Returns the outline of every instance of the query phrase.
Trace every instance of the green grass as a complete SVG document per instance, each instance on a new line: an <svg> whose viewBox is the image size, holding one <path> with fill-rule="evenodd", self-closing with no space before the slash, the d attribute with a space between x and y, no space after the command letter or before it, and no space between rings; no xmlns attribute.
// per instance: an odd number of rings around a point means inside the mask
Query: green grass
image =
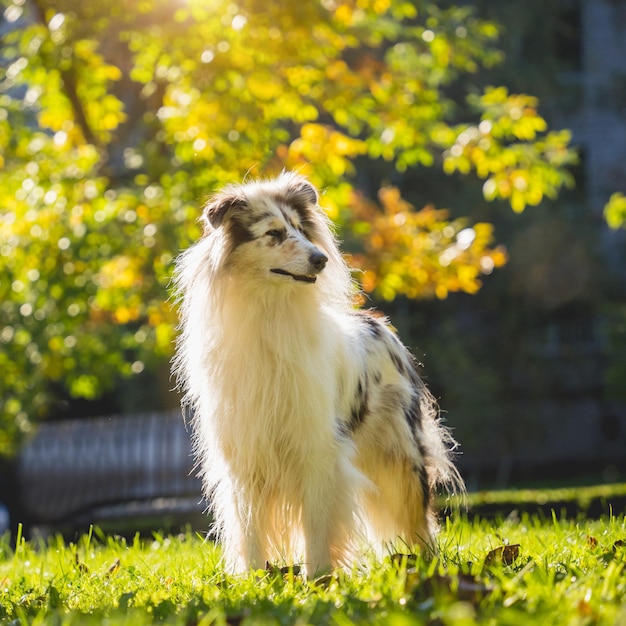
<svg viewBox="0 0 626 626"><path fill-rule="evenodd" d="M193 534L127 541L95 532L69 544L55 538L43 546L19 540L15 550L5 541L0 541L0 624L138 626L157 623L185 626L236 624L383 624L393 626L424 624L431 626L484 624L522 626L526 624L611 625L626 624L626 523L622 517L571 520L524 515L517 519L490 521L454 517L446 523L440 535L440 556L429 562L419 557L389 556L382 563L367 559L351 573L334 575L307 582L292 573L257 571L242 579L226 576L219 563L219 549Z"/></svg>
<svg viewBox="0 0 626 626"><path fill-rule="evenodd" d="M605 504L604 508L608 511L611 502L626 498L626 483L569 487L546 489L517 489L477 492L470 494L466 497L467 505L471 508L475 507L479 510L487 505L508 504L514 503L522 507L542 506L557 503L572 503L579 509L585 510L594 502Z"/></svg>

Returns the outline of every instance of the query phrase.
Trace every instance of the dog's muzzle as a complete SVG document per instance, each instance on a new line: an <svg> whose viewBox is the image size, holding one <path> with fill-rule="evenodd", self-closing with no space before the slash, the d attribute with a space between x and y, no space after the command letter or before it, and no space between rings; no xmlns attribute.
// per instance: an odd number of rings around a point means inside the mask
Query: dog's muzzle
<svg viewBox="0 0 626 626"><path fill-rule="evenodd" d="M269 270L273 273L290 277L294 280L309 283L315 283L318 275L325 267L328 261L328 257L320 251L314 251L309 257L309 263L312 270L311 273L305 274L294 274L283 269L278 268Z"/></svg>

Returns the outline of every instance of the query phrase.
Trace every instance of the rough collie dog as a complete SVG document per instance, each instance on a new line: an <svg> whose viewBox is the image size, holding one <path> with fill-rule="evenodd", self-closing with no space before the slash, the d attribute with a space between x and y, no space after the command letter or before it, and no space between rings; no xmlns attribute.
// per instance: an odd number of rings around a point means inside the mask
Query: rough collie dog
<svg viewBox="0 0 626 626"><path fill-rule="evenodd" d="M453 438L439 422L434 401L417 372L415 361L383 319L353 307L354 289L349 271L318 202L318 191L302 176L286 172L276 179L229 186L210 200L203 210L204 235L178 258L174 282L180 299L181 329L173 368L191 411L194 447L217 537L222 542L227 569L240 573L270 562L293 563L302 558L305 575L349 564L364 546L380 548L396 541L433 551L436 525L433 509L433 492L436 485L463 487L452 461Z"/></svg>

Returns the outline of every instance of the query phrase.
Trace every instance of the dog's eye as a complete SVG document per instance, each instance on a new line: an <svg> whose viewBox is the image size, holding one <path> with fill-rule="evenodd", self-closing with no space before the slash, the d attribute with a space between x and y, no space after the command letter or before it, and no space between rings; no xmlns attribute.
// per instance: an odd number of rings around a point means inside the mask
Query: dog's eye
<svg viewBox="0 0 626 626"><path fill-rule="evenodd" d="M277 239L282 239L283 237L283 232L277 229L269 229L265 234L270 237Z"/></svg>

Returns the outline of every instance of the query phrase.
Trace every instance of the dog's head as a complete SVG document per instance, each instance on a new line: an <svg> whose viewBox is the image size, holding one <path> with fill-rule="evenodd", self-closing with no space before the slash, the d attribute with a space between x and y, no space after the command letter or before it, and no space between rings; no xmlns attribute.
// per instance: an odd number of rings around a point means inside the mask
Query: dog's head
<svg viewBox="0 0 626 626"><path fill-rule="evenodd" d="M274 281L295 281L305 283L315 283L318 275L324 268L328 260L328 251L324 249L324 242L328 240L326 223L318 205L318 195L316 189L302 176L290 173L285 173L272 180L229 186L212 198L205 207L202 216L206 236L223 238L223 267L233 269L258 278L265 277Z"/></svg>

